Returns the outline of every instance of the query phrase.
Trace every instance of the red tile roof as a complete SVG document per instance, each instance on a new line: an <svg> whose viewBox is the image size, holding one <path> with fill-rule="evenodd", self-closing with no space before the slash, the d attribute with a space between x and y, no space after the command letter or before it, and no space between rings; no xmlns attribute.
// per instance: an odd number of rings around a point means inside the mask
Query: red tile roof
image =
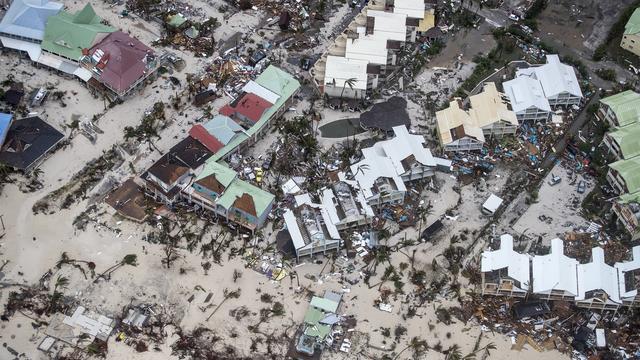
<svg viewBox="0 0 640 360"><path fill-rule="evenodd" d="M139 79L144 76L147 69L147 64L145 61L147 54L152 55L154 54L153 50L138 40L121 31L116 31L107 36L88 51L91 56L98 50L102 50L105 54L102 61L96 65L103 71L100 76L101 80L117 92L121 94L125 92ZM106 63L103 62L106 57Z"/></svg>
<svg viewBox="0 0 640 360"><path fill-rule="evenodd" d="M207 148L211 152L215 153L225 145L215 137L208 132L202 125L196 124L190 129L189 134L190 136L198 141Z"/></svg>
<svg viewBox="0 0 640 360"><path fill-rule="evenodd" d="M244 93L231 103L226 105L219 110L219 113L230 117L240 115L254 123L258 121L266 110L270 108L273 104L257 95L250 93Z"/></svg>

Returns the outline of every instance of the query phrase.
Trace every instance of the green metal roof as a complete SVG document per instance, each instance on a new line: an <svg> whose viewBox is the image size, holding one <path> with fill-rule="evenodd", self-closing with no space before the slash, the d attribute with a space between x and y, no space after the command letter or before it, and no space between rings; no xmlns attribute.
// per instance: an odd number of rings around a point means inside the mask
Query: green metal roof
<svg viewBox="0 0 640 360"><path fill-rule="evenodd" d="M612 169L616 170L624 180L627 187L628 193L634 193L640 190L640 156L626 160L622 160L614 162L609 165Z"/></svg>
<svg viewBox="0 0 640 360"><path fill-rule="evenodd" d="M82 49L91 47L95 44L97 35L111 33L117 29L101 24L102 19L96 14L91 5L88 2L82 10L74 14L63 11L49 18L46 26L42 43L42 49L61 56L76 60L80 59L82 55Z"/></svg>
<svg viewBox="0 0 640 360"><path fill-rule="evenodd" d="M195 181L198 181L211 175L215 174L216 179L225 187L229 187L232 182L236 176L236 172L233 170L223 165L216 162L208 162L203 165L203 170L198 176Z"/></svg>
<svg viewBox="0 0 640 360"><path fill-rule="evenodd" d="M322 310L326 312L332 313L336 312L339 304L336 302L332 300L325 298L314 296L311 301L310 304L311 306Z"/></svg>
<svg viewBox="0 0 640 360"><path fill-rule="evenodd" d="M324 318L324 313L321 311L313 307L309 306L305 314L304 321L304 323L312 325L317 323Z"/></svg>
<svg viewBox="0 0 640 360"><path fill-rule="evenodd" d="M608 106L615 114L621 127L637 122L640 117L640 94L630 90L628 90L618 94L601 99L600 102Z"/></svg>
<svg viewBox="0 0 640 360"><path fill-rule="evenodd" d="M229 209L234 203L236 199L246 193L252 197L257 215L259 216L266 210L268 206L274 199L275 196L247 182L237 179L235 179L219 198L217 204L222 205L225 209Z"/></svg>
<svg viewBox="0 0 640 360"><path fill-rule="evenodd" d="M331 326L329 325L317 323L317 324L309 326L305 329L304 334L310 337L315 337L321 339L319 340L324 340L326 337L331 331Z"/></svg>
<svg viewBox="0 0 640 360"><path fill-rule="evenodd" d="M636 34L640 32L640 8L637 8L634 12L625 26L625 30L624 34L627 35L632 34Z"/></svg>
<svg viewBox="0 0 640 360"><path fill-rule="evenodd" d="M624 158L629 159L636 156L636 155L640 155L640 123L635 123L624 127L620 127L613 130L607 134L612 137L620 147Z"/></svg>
<svg viewBox="0 0 640 360"><path fill-rule="evenodd" d="M261 117L251 128L246 131L247 136L251 136L261 130L272 115L280 109L284 104L300 87L300 83L290 74L272 65L271 65L256 78L255 82L280 96L276 103L264 112ZM232 151L248 138L244 137L237 137L231 141L210 158L208 161L216 161L223 157L227 154Z"/></svg>
<svg viewBox="0 0 640 360"><path fill-rule="evenodd" d="M633 203L640 203L640 191L634 193L628 194L624 194L619 197L619 202L624 204Z"/></svg>
<svg viewBox="0 0 640 360"><path fill-rule="evenodd" d="M175 15L170 16L169 21L168 20L167 24L173 27L180 27L188 20L179 14L175 14Z"/></svg>

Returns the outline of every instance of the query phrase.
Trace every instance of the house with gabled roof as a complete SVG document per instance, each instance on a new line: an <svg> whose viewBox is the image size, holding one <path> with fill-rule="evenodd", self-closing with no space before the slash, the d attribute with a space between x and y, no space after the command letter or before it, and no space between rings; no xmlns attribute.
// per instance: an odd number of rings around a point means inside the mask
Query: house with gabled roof
<svg viewBox="0 0 640 360"><path fill-rule="evenodd" d="M577 265L577 274L578 294L575 299L577 306L590 309L617 310L622 303L620 296L617 269L605 263L604 250L600 247L592 248L592 258L590 263Z"/></svg>
<svg viewBox="0 0 640 360"><path fill-rule="evenodd" d="M220 114L234 119L242 125L249 128L258 122L267 109L274 105L273 104L257 95L252 93L242 92L237 98L230 103L224 106L219 110Z"/></svg>
<svg viewBox="0 0 640 360"><path fill-rule="evenodd" d="M608 182L617 194L632 194L640 191L640 157L637 156L630 159L620 160L609 164L609 170L606 176Z"/></svg>
<svg viewBox="0 0 640 360"><path fill-rule="evenodd" d="M350 170L352 179L358 186L368 204L372 205L386 203L402 203L407 190L405 182L420 180L434 175L436 162L429 149L424 146L425 139L422 135L410 134L406 126L397 126L393 128L395 136L390 139L378 142L371 147L362 149L363 159L357 163L351 165ZM342 180L347 180L347 176L341 173Z"/></svg>
<svg viewBox="0 0 640 360"><path fill-rule="evenodd" d="M603 140L609 151L616 159L621 160L629 159L634 157L640 155L640 122L622 127L618 127L606 133Z"/></svg>
<svg viewBox="0 0 640 360"><path fill-rule="evenodd" d="M632 90L628 90L623 92L610 96L604 98L600 100L600 105L596 115L601 121L606 121L612 127L623 127L637 123L640 118L640 95Z"/></svg>
<svg viewBox="0 0 640 360"><path fill-rule="evenodd" d="M41 46L43 51L37 62L68 74L74 74L87 81L92 75L83 69L78 72L79 62L83 55L83 49L90 49L117 29L103 24L102 19L95 12L91 4L87 3L82 9L74 14L65 11L61 11L57 14L49 17L46 26Z"/></svg>
<svg viewBox="0 0 640 360"><path fill-rule="evenodd" d="M634 307L640 306L640 246L636 246L632 248L630 261L619 262L614 264L614 266L618 271L618 282L620 295L623 305Z"/></svg>
<svg viewBox="0 0 640 360"><path fill-rule="evenodd" d="M149 168L141 177L144 181L145 189L146 194L158 201L166 204L171 205L180 200L182 190L190 185L190 179L193 175L193 171L205 162L212 154L206 147L196 140L190 137L187 137L173 147Z"/></svg>
<svg viewBox="0 0 640 360"><path fill-rule="evenodd" d="M462 99L454 99L446 109L436 112L437 126L437 132L441 145L445 151L470 151L482 149L487 137L494 137L498 138L507 135L515 135L518 125L518 118L511 108L505 95L499 92L494 83L485 83L482 92L469 97L469 109L463 109Z"/></svg>
<svg viewBox="0 0 640 360"><path fill-rule="evenodd" d="M83 49L80 61L82 67L91 73L91 78L87 82L89 87L97 90L106 95L122 100L129 96L133 91L142 87L146 81L153 78L160 66L160 62L154 51L140 41L121 31L116 31L111 33L92 47Z"/></svg>
<svg viewBox="0 0 640 360"><path fill-rule="evenodd" d="M10 121L5 121L1 119L5 119L11 120L11 118L6 116L1 116L0 120L0 136L4 133L4 142L0 143L0 163L25 172L29 172L38 166L48 153L52 150L65 138L63 134L37 116Z"/></svg>
<svg viewBox="0 0 640 360"><path fill-rule="evenodd" d="M514 297L525 297L530 290L530 268L529 263L530 259L528 255L516 252L513 248L513 237L507 233L500 236L500 247L496 250L483 251L481 259L482 295L498 295Z"/></svg>
<svg viewBox="0 0 640 360"><path fill-rule="evenodd" d="M620 46L624 49L629 51L638 56L640 56L640 7L633 12L633 13L626 24L624 32L621 41Z"/></svg>
<svg viewBox="0 0 640 360"><path fill-rule="evenodd" d="M549 102L545 96L541 83L537 80L527 76L520 76L503 83L504 92L509 99L511 106L517 117L518 121L523 122L529 121L536 122L546 122L551 118L552 112Z"/></svg>
<svg viewBox="0 0 640 360"><path fill-rule="evenodd" d="M578 294L576 272L578 261L565 255L564 254L564 241L558 238L551 239L551 244L550 253L545 255L537 255L532 257L532 265L533 293L548 300L573 300Z"/></svg>
<svg viewBox="0 0 640 360"><path fill-rule="evenodd" d="M516 77L526 76L539 81L546 97L551 107L562 106L570 106L574 105L578 106L582 103L583 95L574 68L561 62L559 56L554 54L548 54L546 57L547 63L543 65L526 68L517 70Z"/></svg>
<svg viewBox="0 0 640 360"><path fill-rule="evenodd" d="M41 51L40 44L44 37L44 33L48 18L57 14L62 10L63 4L56 2L45 0L13 0L8 10L0 22L0 41L4 47L20 51L26 52L32 61L37 61L40 56Z"/></svg>
<svg viewBox="0 0 640 360"><path fill-rule="evenodd" d="M253 231L262 226L271 210L275 197L271 194L249 183L237 178L237 173L224 165L214 162L208 162L198 167L193 174L193 178L188 185L182 188L183 196L187 201L213 213L227 221L231 221Z"/></svg>

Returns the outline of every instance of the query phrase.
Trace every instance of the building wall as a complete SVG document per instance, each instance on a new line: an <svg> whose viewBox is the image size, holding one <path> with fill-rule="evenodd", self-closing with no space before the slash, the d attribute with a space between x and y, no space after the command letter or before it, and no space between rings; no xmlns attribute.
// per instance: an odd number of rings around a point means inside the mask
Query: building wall
<svg viewBox="0 0 640 360"><path fill-rule="evenodd" d="M631 34L627 35L623 35L620 46L624 49L633 53L636 55L640 56L640 34Z"/></svg>
<svg viewBox="0 0 640 360"><path fill-rule="evenodd" d="M445 145L444 146L444 151L470 151L479 150L483 148L483 143L480 142L474 139L471 139L466 137Z"/></svg>
<svg viewBox="0 0 640 360"><path fill-rule="evenodd" d="M192 186L199 192L201 196L205 196L205 195L212 201L214 201L221 195L215 192L196 183L195 182Z"/></svg>
<svg viewBox="0 0 640 360"><path fill-rule="evenodd" d="M570 106L574 105L579 106L583 98L574 96L566 92L565 92L556 96L548 98L549 103L551 107L560 106Z"/></svg>
<svg viewBox="0 0 640 360"><path fill-rule="evenodd" d="M485 137L496 137L500 138L506 135L515 135L517 128L515 125L501 121L502 122L497 122L489 125L482 128Z"/></svg>
<svg viewBox="0 0 640 360"><path fill-rule="evenodd" d="M622 194L627 193L627 191L626 184L624 180L615 170L611 169L610 168L607 174L607 180L609 183L614 189L618 194Z"/></svg>
<svg viewBox="0 0 640 360"><path fill-rule="evenodd" d="M603 140L603 141L609 150L610 153L614 155L616 159L621 160L619 159L624 159L621 149L616 140L607 134L606 134Z"/></svg>
<svg viewBox="0 0 640 360"><path fill-rule="evenodd" d="M599 120L608 122L611 127L615 127L619 126L619 123L617 118L615 114L611 109L610 107L606 105L601 103L598 111L596 115Z"/></svg>
<svg viewBox="0 0 640 360"><path fill-rule="evenodd" d="M549 120L551 116L551 112L540 109L536 107L530 107L530 108L517 112L516 115L519 122L531 121L536 122L540 121L545 122Z"/></svg>
<svg viewBox="0 0 640 360"><path fill-rule="evenodd" d="M364 99L366 96L366 89L362 90L363 89L352 89L346 86L343 93L343 86L335 86L327 84L324 89L326 95L330 97L334 97L338 98L342 96L343 98L360 99Z"/></svg>

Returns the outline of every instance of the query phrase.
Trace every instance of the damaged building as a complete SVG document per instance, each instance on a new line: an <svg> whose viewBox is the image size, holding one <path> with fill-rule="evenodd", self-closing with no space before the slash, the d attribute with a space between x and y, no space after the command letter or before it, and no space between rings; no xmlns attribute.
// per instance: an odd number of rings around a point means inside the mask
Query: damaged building
<svg viewBox="0 0 640 360"><path fill-rule="evenodd" d="M485 83L481 93L469 97L469 108L465 109L461 99L454 99L446 109L436 112L438 138L442 147L446 151L466 151L481 150L488 138L498 138L508 135L514 135L518 127L518 120L504 94L499 93L494 83Z"/></svg>

